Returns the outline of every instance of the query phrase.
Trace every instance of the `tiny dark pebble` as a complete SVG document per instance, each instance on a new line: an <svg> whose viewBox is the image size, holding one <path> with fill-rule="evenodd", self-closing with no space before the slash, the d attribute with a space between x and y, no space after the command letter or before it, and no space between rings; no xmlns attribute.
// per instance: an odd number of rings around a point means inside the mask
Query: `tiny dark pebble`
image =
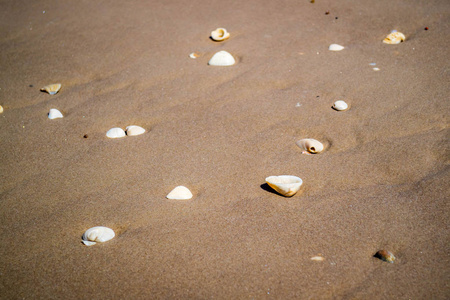
<svg viewBox="0 0 450 300"><path fill-rule="evenodd" d="M319 96L320 95L315 96L318 98Z"/></svg>
<svg viewBox="0 0 450 300"><path fill-rule="evenodd" d="M335 17L335 19L338 19L338 17Z"/></svg>
<svg viewBox="0 0 450 300"><path fill-rule="evenodd" d="M390 263L394 263L395 257L392 253L386 250L380 250L373 256L379 259Z"/></svg>
<svg viewBox="0 0 450 300"><path fill-rule="evenodd" d="M32 83L31 85L30 83L29 87L33 87Z"/></svg>
<svg viewBox="0 0 450 300"><path fill-rule="evenodd" d="M425 26L424 30L428 30L430 28L426 27Z"/></svg>
<svg viewBox="0 0 450 300"><path fill-rule="evenodd" d="M326 10L325 15L329 15L329 13L331 12L327 11Z"/></svg>
<svg viewBox="0 0 450 300"><path fill-rule="evenodd" d="M84 138L88 138L88 135L86 134L82 137Z"/></svg>
<svg viewBox="0 0 450 300"><path fill-rule="evenodd" d="M314 3L315 3L315 0L312 0L309 2Z"/></svg>

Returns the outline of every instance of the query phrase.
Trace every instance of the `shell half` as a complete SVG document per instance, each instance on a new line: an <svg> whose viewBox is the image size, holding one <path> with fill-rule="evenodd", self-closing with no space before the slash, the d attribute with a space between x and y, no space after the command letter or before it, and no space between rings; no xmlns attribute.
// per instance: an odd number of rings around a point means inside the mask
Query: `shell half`
<svg viewBox="0 0 450 300"><path fill-rule="evenodd" d="M340 51L344 49L344 47L340 45L336 44L332 44L329 46L329 50L332 51Z"/></svg>
<svg viewBox="0 0 450 300"><path fill-rule="evenodd" d="M124 130L120 128L111 128L111 129L107 131L106 136L109 138L118 138L125 137L125 135L126 135Z"/></svg>
<svg viewBox="0 0 450 300"><path fill-rule="evenodd" d="M146 130L143 128L139 126L133 125L126 127L126 134L129 136L134 136L144 134Z"/></svg>
<svg viewBox="0 0 450 300"><path fill-rule="evenodd" d="M394 255L389 251L385 250L380 250L373 256L387 262L392 263L394 263L395 259L396 259Z"/></svg>
<svg viewBox="0 0 450 300"><path fill-rule="evenodd" d="M61 112L59 110L55 109L50 109L49 113L48 114L48 118L51 119L63 118L63 116Z"/></svg>
<svg viewBox="0 0 450 300"><path fill-rule="evenodd" d="M405 35L400 32L391 32L383 41L383 43L390 44L398 44L404 41L405 41L406 38Z"/></svg>
<svg viewBox="0 0 450 300"><path fill-rule="evenodd" d="M59 92L60 88L61 88L61 84L57 83L58 84L52 84L45 86L39 90L47 92L48 94L53 95Z"/></svg>
<svg viewBox="0 0 450 300"><path fill-rule="evenodd" d="M296 142L297 146L298 146L305 151L312 154L317 154L321 153L324 149L324 147L322 143L314 139L303 139Z"/></svg>
<svg viewBox="0 0 450 300"><path fill-rule="evenodd" d="M337 111L344 111L349 109L349 108L348 104L344 101L343 100L339 100L335 102L332 107L334 109Z"/></svg>
<svg viewBox="0 0 450 300"><path fill-rule="evenodd" d="M192 198L193 196L193 195L189 189L184 186L178 186L172 190L166 197L167 198L173 200L188 200Z"/></svg>
<svg viewBox="0 0 450 300"><path fill-rule="evenodd" d="M224 28L217 28L217 29L211 32L211 38L215 41L222 41L227 39L230 37L230 33Z"/></svg>
<svg viewBox="0 0 450 300"><path fill-rule="evenodd" d="M266 183L273 189L280 194L286 197L290 197L296 194L299 190L303 182L301 178L295 176L287 175L282 175L278 176L270 176L265 179Z"/></svg>
<svg viewBox="0 0 450 300"><path fill-rule="evenodd" d="M209 65L216 66L231 66L235 64L236 62L234 58L231 54L226 51L220 51L216 53L215 53L208 63Z"/></svg>
<svg viewBox="0 0 450 300"><path fill-rule="evenodd" d="M95 227L93 227L89 229L83 234L82 238L82 242L87 246L91 246L99 242L103 243L112 239L115 237L115 232L111 229L107 227L99 226Z"/></svg>

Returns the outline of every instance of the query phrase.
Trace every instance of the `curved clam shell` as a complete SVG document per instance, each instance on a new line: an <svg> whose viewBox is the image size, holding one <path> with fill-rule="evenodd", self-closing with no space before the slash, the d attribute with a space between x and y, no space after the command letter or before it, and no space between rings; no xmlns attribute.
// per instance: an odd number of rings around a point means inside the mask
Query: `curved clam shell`
<svg viewBox="0 0 450 300"><path fill-rule="evenodd" d="M336 44L332 44L329 46L329 50L332 51L340 51L344 49L344 46L343 46Z"/></svg>
<svg viewBox="0 0 450 300"><path fill-rule="evenodd" d="M310 152L308 153L316 154L321 153L324 149L324 147L322 143L314 139L303 139L296 142L297 146L298 146L305 151Z"/></svg>
<svg viewBox="0 0 450 300"><path fill-rule="evenodd" d="M126 127L126 134L129 136L134 136L144 134L146 130L143 128L139 126L133 125L131 125Z"/></svg>
<svg viewBox="0 0 450 300"><path fill-rule="evenodd" d="M208 63L209 65L216 66L231 66L235 64L236 62L234 58L231 54L226 51L220 51L216 53L215 53Z"/></svg>
<svg viewBox="0 0 450 300"><path fill-rule="evenodd" d="M111 128L111 129L107 131L106 136L109 138L118 138L125 137L125 135L126 135L124 130L120 128Z"/></svg>
<svg viewBox="0 0 450 300"><path fill-rule="evenodd" d="M337 101L333 104L332 108L338 111L344 111L349 109L349 105L344 101L343 100L339 100Z"/></svg>
<svg viewBox="0 0 450 300"><path fill-rule="evenodd" d="M383 43L390 44L398 44L404 41L405 41L406 38L404 34L400 32L391 32L383 41Z"/></svg>
<svg viewBox="0 0 450 300"><path fill-rule="evenodd" d="M61 84L57 83L58 84L52 84L45 86L39 90L44 91L51 95L57 94L61 87Z"/></svg>
<svg viewBox="0 0 450 300"><path fill-rule="evenodd" d="M392 263L394 263L395 259L396 259L394 255L389 251L385 250L380 250L373 256L387 262Z"/></svg>
<svg viewBox="0 0 450 300"><path fill-rule="evenodd" d="M217 28L217 29L211 32L211 38L215 41L222 41L227 39L230 37L230 33L224 28Z"/></svg>
<svg viewBox="0 0 450 300"><path fill-rule="evenodd" d="M51 119L63 118L63 116L61 112L59 110L55 109L50 109L49 113L48 114L48 118Z"/></svg>
<svg viewBox="0 0 450 300"><path fill-rule="evenodd" d="M166 198L174 200L188 200L192 198L193 196L193 195L189 189L184 186L178 186L172 190L166 197Z"/></svg>
<svg viewBox="0 0 450 300"><path fill-rule="evenodd" d="M272 188L280 194L287 197L290 197L296 194L299 190L303 182L301 178L295 176L287 175L282 175L278 176L270 176L265 179L266 183Z"/></svg>
<svg viewBox="0 0 450 300"><path fill-rule="evenodd" d="M85 231L85 232L82 237L82 241L85 245L90 246L95 244L98 242L105 242L110 240L115 237L115 232L111 229L107 227L101 226L96 226L98 227L93 227Z"/></svg>

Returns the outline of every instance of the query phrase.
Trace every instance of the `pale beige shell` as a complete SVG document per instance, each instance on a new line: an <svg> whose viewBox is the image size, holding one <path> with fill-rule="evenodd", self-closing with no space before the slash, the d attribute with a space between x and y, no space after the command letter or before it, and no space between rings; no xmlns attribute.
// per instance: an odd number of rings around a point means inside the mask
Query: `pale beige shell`
<svg viewBox="0 0 450 300"><path fill-rule="evenodd" d="M120 128L111 128L111 129L107 131L106 136L109 138L118 138L125 137L126 135L124 130Z"/></svg>
<svg viewBox="0 0 450 300"><path fill-rule="evenodd" d="M0 104L0 113L3 113L4 109Z"/></svg>
<svg viewBox="0 0 450 300"><path fill-rule="evenodd" d="M329 46L329 50L332 51L340 51L344 49L344 47L340 45L336 44L332 44Z"/></svg>
<svg viewBox="0 0 450 300"><path fill-rule="evenodd" d="M282 175L278 176L270 176L265 179L266 183L272 188L280 194L287 197L290 197L296 194L299 190L303 182L301 178L295 176L287 175Z"/></svg>
<svg viewBox="0 0 450 300"><path fill-rule="evenodd" d="M189 189L184 186L178 186L172 190L166 197L169 199L174 200L188 200L192 198L193 196L193 195Z"/></svg>
<svg viewBox="0 0 450 300"><path fill-rule="evenodd" d="M59 110L55 109L50 109L49 113L48 114L48 118L51 119L63 118L63 116L61 112Z"/></svg>
<svg viewBox="0 0 450 300"><path fill-rule="evenodd" d="M383 41L383 43L390 44L398 44L404 41L405 41L406 38L404 34L399 32L391 32Z"/></svg>
<svg viewBox="0 0 450 300"><path fill-rule="evenodd" d="M39 90L44 91L51 95L57 94L61 87L61 84L57 83L58 84L52 84L45 86Z"/></svg>
<svg viewBox="0 0 450 300"><path fill-rule="evenodd" d="M134 136L144 134L146 130L143 128L139 126L133 125L126 127L126 132L127 136Z"/></svg>
<svg viewBox="0 0 450 300"><path fill-rule="evenodd" d="M236 62L234 58L229 52L225 51L222 50L214 54L213 56L208 63L209 65L216 66L231 66L235 64Z"/></svg>
<svg viewBox="0 0 450 300"><path fill-rule="evenodd" d="M298 146L305 151L309 152L307 153L316 154L321 153L324 149L324 147L322 143L314 139L303 139L296 142L297 146Z"/></svg>
<svg viewBox="0 0 450 300"><path fill-rule="evenodd" d="M312 259L310 260L315 261L324 261L325 258L321 256L314 256L310 258Z"/></svg>
<svg viewBox="0 0 450 300"><path fill-rule="evenodd" d="M349 109L349 105L344 101L343 100L339 100L335 102L332 107L337 111L345 111Z"/></svg>
<svg viewBox="0 0 450 300"><path fill-rule="evenodd" d="M111 229L107 227L99 226L95 227L93 227L89 229L83 234L82 238L82 242L87 246L91 246L97 243L97 242L101 242L102 243L110 240L115 237L115 232Z"/></svg>
<svg viewBox="0 0 450 300"><path fill-rule="evenodd" d="M191 53L189 56L190 58L195 59L199 57L201 55L195 52Z"/></svg>
<svg viewBox="0 0 450 300"><path fill-rule="evenodd" d="M217 28L217 29L211 32L211 38L215 41L222 41L227 39L230 37L230 33L224 28Z"/></svg>

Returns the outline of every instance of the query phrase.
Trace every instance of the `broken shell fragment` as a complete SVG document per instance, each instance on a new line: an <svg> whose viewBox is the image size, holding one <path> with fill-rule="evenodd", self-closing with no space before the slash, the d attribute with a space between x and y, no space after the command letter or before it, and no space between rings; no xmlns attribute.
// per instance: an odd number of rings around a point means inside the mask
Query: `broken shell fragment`
<svg viewBox="0 0 450 300"><path fill-rule="evenodd" d="M321 256L314 256L310 258L312 259L310 260L315 261L324 261L325 258Z"/></svg>
<svg viewBox="0 0 450 300"><path fill-rule="evenodd" d="M394 263L395 257L390 251L384 250L380 250L373 256L387 262L392 263Z"/></svg>
<svg viewBox="0 0 450 300"><path fill-rule="evenodd" d="M3 113L4 110L2 106L0 104L0 113Z"/></svg>
<svg viewBox="0 0 450 300"><path fill-rule="evenodd" d="M332 44L329 46L329 50L332 51L340 51L344 49L344 47L340 45L336 44Z"/></svg>
<svg viewBox="0 0 450 300"><path fill-rule="evenodd" d="M48 114L48 118L51 119L63 118L63 116L61 112L59 110L55 109L50 109L49 113Z"/></svg>
<svg viewBox="0 0 450 300"><path fill-rule="evenodd" d="M107 131L106 136L109 138L118 138L125 137L125 135L126 135L124 130L120 128L111 128L111 129Z"/></svg>
<svg viewBox="0 0 450 300"><path fill-rule="evenodd" d="M97 243L98 242L102 243L110 240L115 237L115 234L113 230L107 227L99 226L95 227L93 227L89 229L83 234L82 238L82 242L87 246L91 246Z"/></svg>
<svg viewBox="0 0 450 300"><path fill-rule="evenodd" d="M178 186L172 190L166 197L169 199L174 200L188 200L192 198L193 196L193 195L189 189L184 186Z"/></svg>
<svg viewBox="0 0 450 300"><path fill-rule="evenodd" d="M227 39L230 37L230 33L224 28L217 28L217 29L211 32L211 38L215 41L222 41Z"/></svg>
<svg viewBox="0 0 450 300"><path fill-rule="evenodd" d="M383 41L383 43L390 44L398 44L404 41L405 41L406 38L405 35L400 32L391 32Z"/></svg>
<svg viewBox="0 0 450 300"><path fill-rule="evenodd" d="M265 179L266 183L272 188L280 194L287 197L290 197L296 194L299 190L303 182L301 178L295 176L287 175L282 175L278 176L270 176Z"/></svg>
<svg viewBox="0 0 450 300"><path fill-rule="evenodd" d="M232 55L226 51L220 51L216 53L215 53L208 63L209 65L216 66L229 66L234 65L236 61Z"/></svg>
<svg viewBox="0 0 450 300"><path fill-rule="evenodd" d="M134 136L144 134L146 130L143 128L139 126L133 125L126 127L126 134L129 136Z"/></svg>
<svg viewBox="0 0 450 300"><path fill-rule="evenodd" d="M52 84L45 86L39 90L44 91L51 95L57 94L61 87L61 84L57 83L59 84Z"/></svg>
<svg viewBox="0 0 450 300"><path fill-rule="evenodd" d="M324 149L324 147L322 143L314 139L303 139L296 142L297 146L298 146L305 151L312 154L316 154L321 153Z"/></svg>
<svg viewBox="0 0 450 300"><path fill-rule="evenodd" d="M190 54L189 57L193 59L195 59L199 57L200 55L198 53L194 52Z"/></svg>
<svg viewBox="0 0 450 300"><path fill-rule="evenodd" d="M343 100L339 100L335 102L332 107L334 109L337 111L344 111L349 109L349 108L348 104L344 101Z"/></svg>

